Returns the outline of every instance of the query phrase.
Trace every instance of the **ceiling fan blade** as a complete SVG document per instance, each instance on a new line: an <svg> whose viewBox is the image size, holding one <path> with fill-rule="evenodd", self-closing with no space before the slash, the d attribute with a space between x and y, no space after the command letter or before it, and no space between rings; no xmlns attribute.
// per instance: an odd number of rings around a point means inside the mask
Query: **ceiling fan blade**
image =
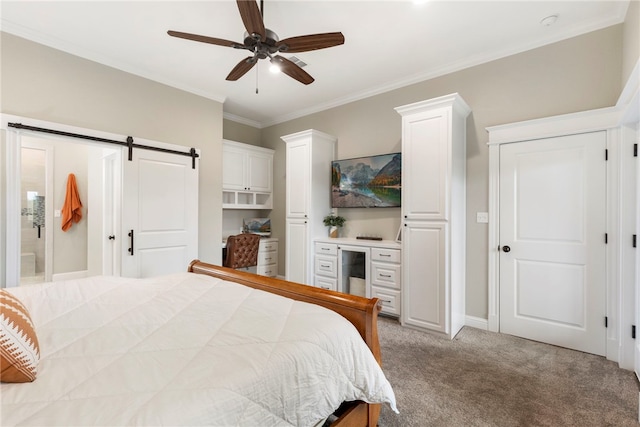
<svg viewBox="0 0 640 427"><path fill-rule="evenodd" d="M331 33L326 33L316 34L287 38L276 43L276 46L283 52L292 53L303 52L332 47L344 44L345 39L341 32L333 32Z"/></svg>
<svg viewBox="0 0 640 427"><path fill-rule="evenodd" d="M185 39L195 41L211 44L230 47L235 47L239 48L243 47L243 44L223 39L216 38L205 36L175 31L170 30L166 33L171 36Z"/></svg>
<svg viewBox="0 0 640 427"><path fill-rule="evenodd" d="M236 81L250 70L256 65L257 61L254 56L250 56L240 61L240 62L234 67L226 78L226 80L231 81Z"/></svg>
<svg viewBox="0 0 640 427"><path fill-rule="evenodd" d="M277 55L270 61L280 66L281 71L296 80L306 85L311 84L315 79L307 73L301 68L297 65L291 61L279 55Z"/></svg>
<svg viewBox="0 0 640 427"><path fill-rule="evenodd" d="M247 31L250 35L255 34L260 35L261 42L266 40L266 32L262 15L257 4L256 0L237 0L238 8L244 25Z"/></svg>

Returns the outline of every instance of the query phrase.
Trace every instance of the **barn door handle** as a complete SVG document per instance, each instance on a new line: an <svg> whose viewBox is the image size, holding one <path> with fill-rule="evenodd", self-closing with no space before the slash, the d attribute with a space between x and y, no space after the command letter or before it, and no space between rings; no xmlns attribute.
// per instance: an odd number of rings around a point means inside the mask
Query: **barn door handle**
<svg viewBox="0 0 640 427"><path fill-rule="evenodd" d="M506 253L510 252L511 248L508 246L504 246L503 245L502 250Z"/></svg>
<svg viewBox="0 0 640 427"><path fill-rule="evenodd" d="M128 235L130 238L130 248L129 246L128 251L133 257L134 253L134 231L132 228L128 234Z"/></svg>

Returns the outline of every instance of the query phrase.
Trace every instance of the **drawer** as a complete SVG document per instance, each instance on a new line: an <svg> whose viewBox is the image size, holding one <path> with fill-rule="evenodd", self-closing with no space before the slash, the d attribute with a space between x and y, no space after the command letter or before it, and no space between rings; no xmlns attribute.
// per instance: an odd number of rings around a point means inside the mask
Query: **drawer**
<svg viewBox="0 0 640 427"><path fill-rule="evenodd" d="M261 240L260 243L259 248L259 252L273 251L277 252L278 248L278 241L267 241Z"/></svg>
<svg viewBox="0 0 640 427"><path fill-rule="evenodd" d="M277 264L270 264L268 265L258 265L256 268L256 273L260 275L272 277L276 277L278 273L277 269L278 271Z"/></svg>
<svg viewBox="0 0 640 427"><path fill-rule="evenodd" d="M391 264L376 262L372 262L371 265L372 285L384 286L397 289L401 289L401 267L397 264Z"/></svg>
<svg viewBox="0 0 640 427"><path fill-rule="evenodd" d="M338 248L337 244L330 243L316 242L315 245L315 254L330 255L337 255Z"/></svg>
<svg viewBox="0 0 640 427"><path fill-rule="evenodd" d="M337 279L319 276L315 276L315 280L314 282L315 286L320 288L332 290L336 291L337 289Z"/></svg>
<svg viewBox="0 0 640 427"><path fill-rule="evenodd" d="M371 247L371 257L372 261L379 261L395 263L401 263L401 251L398 249L393 249L381 248Z"/></svg>
<svg viewBox="0 0 640 427"><path fill-rule="evenodd" d="M372 286L372 297L379 298L382 304L382 312L387 314L396 316L400 316L401 312L400 307L401 296L400 295L400 291L377 287L378 286Z"/></svg>
<svg viewBox="0 0 640 427"><path fill-rule="evenodd" d="M277 260L278 256L277 252L271 251L267 252L259 252L258 255L258 259L257 261L258 265L264 265L277 263L278 259Z"/></svg>
<svg viewBox="0 0 640 427"><path fill-rule="evenodd" d="M316 255L315 260L315 274L335 278L337 277L337 257L325 256L320 255Z"/></svg>

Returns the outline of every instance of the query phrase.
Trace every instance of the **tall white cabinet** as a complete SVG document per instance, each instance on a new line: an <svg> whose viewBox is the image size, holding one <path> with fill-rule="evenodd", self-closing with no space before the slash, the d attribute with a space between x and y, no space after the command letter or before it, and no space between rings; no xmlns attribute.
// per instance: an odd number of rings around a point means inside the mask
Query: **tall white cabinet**
<svg viewBox="0 0 640 427"><path fill-rule="evenodd" d="M401 321L403 325L439 332L453 338L464 325L465 319L465 217L466 119L471 109L457 93L441 97L395 108L402 117L402 305Z"/></svg>
<svg viewBox="0 0 640 427"><path fill-rule="evenodd" d="M322 220L331 210L330 198L331 190L331 162L334 158L336 137L312 129L280 137L286 144L286 224L285 275L287 280L313 285L313 239L327 236L327 229L323 224Z"/></svg>

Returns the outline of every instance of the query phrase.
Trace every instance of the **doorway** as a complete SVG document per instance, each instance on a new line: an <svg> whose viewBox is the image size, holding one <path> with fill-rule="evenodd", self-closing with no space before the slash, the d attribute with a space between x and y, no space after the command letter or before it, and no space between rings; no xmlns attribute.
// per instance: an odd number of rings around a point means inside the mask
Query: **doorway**
<svg viewBox="0 0 640 427"><path fill-rule="evenodd" d="M146 277L183 271L190 260L198 258L198 196L199 150L138 138L130 150L131 161L125 161L126 151L121 141L134 142L131 137L14 116L4 115L2 119L5 159L4 170L7 192L6 202L3 207L4 220L0 232L4 254L0 262L0 276L7 287L18 286L20 282L21 250L21 147L23 142L32 139L50 148L53 153L53 166L46 169L54 176L46 181L52 185L52 189L45 197L48 214L43 228L54 235L45 241L53 247L46 259L52 260L51 281L66 280L96 275L111 275L133 277ZM64 232L61 227L61 209L64 203L67 181L71 172L75 175L83 207L83 219ZM21 125L22 120L30 121L30 125ZM171 258L171 262L161 260L163 256ZM148 242L153 231L157 235Z"/></svg>
<svg viewBox="0 0 640 427"><path fill-rule="evenodd" d="M75 139L35 134L24 134L19 137L20 153L20 205L19 270L20 284L35 283L76 278L99 274L114 274L114 251L102 246L102 236L107 232L113 232L114 221L117 216L118 198L115 193L119 171L117 166L120 156L119 150L99 144L89 144ZM64 232L61 227L61 209L64 203L67 182L71 173L75 176L82 204L83 219Z"/></svg>
<svg viewBox="0 0 640 427"><path fill-rule="evenodd" d="M52 193L53 155L53 148L36 140L26 140L22 141L20 153L21 164L20 187L20 232L21 237L20 246L20 284L27 284L51 281L52 269L52 235L51 224L47 224L46 218L50 218L51 208L50 197Z"/></svg>

